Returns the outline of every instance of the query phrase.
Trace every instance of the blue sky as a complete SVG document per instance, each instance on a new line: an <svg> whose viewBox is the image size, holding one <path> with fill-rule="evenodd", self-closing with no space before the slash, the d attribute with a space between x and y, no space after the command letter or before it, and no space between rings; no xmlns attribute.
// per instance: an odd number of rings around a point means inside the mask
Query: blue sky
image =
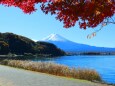
<svg viewBox="0 0 115 86"><path fill-rule="evenodd" d="M12 32L17 34L22 35L35 40L39 40L53 33L58 34L59 34L64 37L72 41L79 43L87 44L96 46L109 47L115 47L115 25L111 24L108 24L110 25L104 27L101 31L97 33L97 36L91 39L87 39L87 35L91 33L100 28L100 26L94 29L90 28L87 28L87 30L80 29L77 23L76 26L68 29L63 28L63 23L55 19L55 16L51 16L49 13L49 15L45 15L42 11L38 9L37 11L32 13L31 15L25 14L19 8L9 7L5 7L0 5L0 32Z"/></svg>

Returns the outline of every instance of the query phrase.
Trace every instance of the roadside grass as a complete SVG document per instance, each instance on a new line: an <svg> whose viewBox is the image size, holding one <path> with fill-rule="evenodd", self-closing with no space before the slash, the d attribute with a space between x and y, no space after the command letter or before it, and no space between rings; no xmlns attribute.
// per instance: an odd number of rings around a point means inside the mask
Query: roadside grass
<svg viewBox="0 0 115 86"><path fill-rule="evenodd" d="M82 68L70 68L67 66L62 65L54 63L48 62L34 62L30 61L14 60L2 60L4 61L0 61L0 64L9 66L13 67L20 68L33 71L45 73L51 74L59 76L70 77L70 78L81 79L91 81L101 81L101 77L100 76L95 70Z"/></svg>

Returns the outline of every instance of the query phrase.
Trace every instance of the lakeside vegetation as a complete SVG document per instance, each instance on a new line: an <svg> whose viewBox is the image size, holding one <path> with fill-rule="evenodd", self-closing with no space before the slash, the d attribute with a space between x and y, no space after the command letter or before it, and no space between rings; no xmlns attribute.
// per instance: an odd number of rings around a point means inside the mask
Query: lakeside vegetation
<svg viewBox="0 0 115 86"><path fill-rule="evenodd" d="M67 66L62 65L49 62L34 62L30 61L14 60L2 60L1 62L0 60L0 64L9 66L13 67L20 68L33 71L45 73L51 74L59 76L69 77L71 78L80 79L92 81L101 81L101 78L99 74L94 70L89 69L77 68L78 69L74 68L70 68Z"/></svg>

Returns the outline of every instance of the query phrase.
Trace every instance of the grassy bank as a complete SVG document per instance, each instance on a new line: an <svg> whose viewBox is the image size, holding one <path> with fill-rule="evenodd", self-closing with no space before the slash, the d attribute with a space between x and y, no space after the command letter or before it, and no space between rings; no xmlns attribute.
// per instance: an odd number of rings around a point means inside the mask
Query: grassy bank
<svg viewBox="0 0 115 86"><path fill-rule="evenodd" d="M56 75L61 76L69 77L78 79L82 79L92 81L96 80L97 81L101 81L100 75L94 70L88 69L83 69L79 68L75 69L76 68L70 68L67 66L62 65L48 62L34 62L30 61L14 60L4 60L0 62L0 64L4 65L8 65L8 66L20 68L33 71L45 73Z"/></svg>

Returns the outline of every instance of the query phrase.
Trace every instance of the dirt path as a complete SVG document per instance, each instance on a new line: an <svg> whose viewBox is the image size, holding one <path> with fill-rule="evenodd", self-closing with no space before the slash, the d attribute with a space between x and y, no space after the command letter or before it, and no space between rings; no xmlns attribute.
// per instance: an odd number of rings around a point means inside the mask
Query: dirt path
<svg viewBox="0 0 115 86"><path fill-rule="evenodd" d="M83 80L79 80L68 78L60 77L47 74L35 72L25 70L9 67L0 65L0 86L108 86L106 85L102 85L98 84Z"/></svg>

